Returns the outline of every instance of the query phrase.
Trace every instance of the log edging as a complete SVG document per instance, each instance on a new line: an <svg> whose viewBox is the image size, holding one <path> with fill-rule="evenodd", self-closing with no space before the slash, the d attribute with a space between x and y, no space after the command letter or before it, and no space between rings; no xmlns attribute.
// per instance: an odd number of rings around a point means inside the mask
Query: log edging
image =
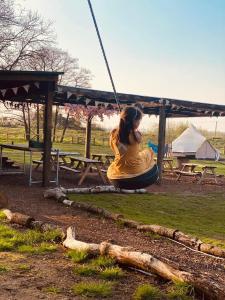
<svg viewBox="0 0 225 300"><path fill-rule="evenodd" d="M11 210L7 209L2 209L1 211L5 214L10 223L18 224L19 225L32 229L40 230L41 232L45 232L51 230L58 230L59 232L59 237L58 237L56 242L60 242L64 239L66 235L63 229L60 227L56 225L49 223L37 220L34 219L34 218L24 214L18 213L19 212L13 213Z"/></svg>
<svg viewBox="0 0 225 300"><path fill-rule="evenodd" d="M178 242L184 245L202 253L208 254L220 258L225 258L225 250L219 247L208 244L203 242L197 237L192 236L184 233L178 229L170 228L155 224L149 224L147 225L133 220L127 219L121 214L112 213L105 209L86 203L68 200L67 194L73 193L72 191L82 190L82 188L74 189L56 188L54 189L49 189L44 192L44 198L52 198L66 205L93 213L120 223L127 227L134 228L140 231L151 232ZM94 194L99 190L99 186L94 188L83 188L86 194L89 190L94 190ZM103 189L104 192L104 186Z"/></svg>
<svg viewBox="0 0 225 300"><path fill-rule="evenodd" d="M93 255L107 255L115 259L119 263L140 268L145 271L152 272L165 279L170 280L179 280L190 284L195 288L211 298L210 299L220 300L225 298L225 291L223 286L211 278L207 278L205 274L193 273L188 272L174 268L174 267L147 253L138 251L134 251L129 247L122 247L118 245L114 245L106 241L104 241L99 244L88 243L76 240L75 235L75 227L69 227L65 236L65 234L61 227L49 223L45 223L41 221L36 221L30 216L19 213L14 213L7 209L2 209L3 212L11 223L15 223L31 228L40 228L44 231L51 229L60 229L63 234L62 240L57 242L63 242L63 246L70 249L82 250Z"/></svg>

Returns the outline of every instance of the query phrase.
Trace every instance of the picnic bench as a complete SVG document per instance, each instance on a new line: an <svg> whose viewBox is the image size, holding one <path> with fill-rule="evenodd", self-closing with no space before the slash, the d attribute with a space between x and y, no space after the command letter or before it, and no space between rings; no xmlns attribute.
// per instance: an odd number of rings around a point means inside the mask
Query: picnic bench
<svg viewBox="0 0 225 300"><path fill-rule="evenodd" d="M115 156L111 154L112 155L108 154L101 154L97 153L99 154L92 154L92 159L95 159L102 162L107 169L108 167L111 163L114 160Z"/></svg>
<svg viewBox="0 0 225 300"><path fill-rule="evenodd" d="M183 163L182 165L182 169L180 170L175 171L178 176L176 181L178 181L180 180L182 176L187 176L192 177L197 180L200 178L198 177L202 175L202 172L196 171L195 169L199 166L198 164L188 163Z"/></svg>
<svg viewBox="0 0 225 300"><path fill-rule="evenodd" d="M217 185L217 182L218 184L217 179L216 168L218 167L210 165L204 165L206 166L202 166L202 171L203 169L202 175L199 181L199 183L202 183L205 179L210 178L212 177Z"/></svg>
<svg viewBox="0 0 225 300"><path fill-rule="evenodd" d="M104 175L102 170L103 162L98 160L91 159L83 157L69 157L71 162L69 166L59 166L60 169L62 169L76 173L80 173L81 175L81 177L78 183L78 186L82 184L89 172L90 174L91 170L96 170L105 185L107 182L107 180Z"/></svg>
<svg viewBox="0 0 225 300"><path fill-rule="evenodd" d="M52 166L55 170L57 168L57 164L66 166L70 164L70 161L66 160L71 156L76 155L80 155L80 153L76 152L69 152L59 151L57 154L57 151L51 151L51 155L50 159L52 164ZM43 151L42 154L42 158L41 156L40 160L34 160L31 162L36 165L35 170L37 170L43 163ZM59 163L58 161L59 158Z"/></svg>

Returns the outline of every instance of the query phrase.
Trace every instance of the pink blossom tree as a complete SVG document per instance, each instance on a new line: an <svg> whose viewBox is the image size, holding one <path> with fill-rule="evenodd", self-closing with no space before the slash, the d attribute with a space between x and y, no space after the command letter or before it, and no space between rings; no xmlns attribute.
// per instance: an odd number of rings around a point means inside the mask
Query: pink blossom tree
<svg viewBox="0 0 225 300"><path fill-rule="evenodd" d="M91 127L92 121L94 117L99 117L101 121L103 121L105 116L109 117L117 113L118 113L117 106L113 104L114 105L108 104L103 104L99 103L99 104L95 106L66 104L66 110L69 111L70 115L80 121L81 120L86 123L86 129L85 150L85 157L90 158L90 154L91 134Z"/></svg>

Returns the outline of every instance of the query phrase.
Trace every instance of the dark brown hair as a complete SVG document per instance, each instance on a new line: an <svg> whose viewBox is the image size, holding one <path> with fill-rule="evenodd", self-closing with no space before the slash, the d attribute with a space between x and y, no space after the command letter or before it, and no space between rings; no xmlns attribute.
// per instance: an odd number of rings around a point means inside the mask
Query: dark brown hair
<svg viewBox="0 0 225 300"><path fill-rule="evenodd" d="M140 120L142 117L142 113L138 108L131 106L124 109L123 109L120 115L120 120L119 127L116 131L118 141L124 144L130 144L129 137L130 133L133 133L133 136L136 141L137 141L137 139L134 133L133 122L136 121Z"/></svg>

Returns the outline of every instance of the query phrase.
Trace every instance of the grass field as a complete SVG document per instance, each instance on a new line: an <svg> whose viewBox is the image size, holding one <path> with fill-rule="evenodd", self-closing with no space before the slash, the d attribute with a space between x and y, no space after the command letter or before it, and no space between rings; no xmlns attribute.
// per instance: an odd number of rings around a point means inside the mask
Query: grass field
<svg viewBox="0 0 225 300"><path fill-rule="evenodd" d="M101 194L88 196L86 195L71 195L70 198L77 201L87 202L106 209L116 213L122 213L125 217L142 222L146 224L157 224L175 228L190 234L197 236L206 242L221 246L225 248L225 195L221 193L211 193L213 194L201 195L192 195L170 194L156 195L152 194L132 195Z"/></svg>

